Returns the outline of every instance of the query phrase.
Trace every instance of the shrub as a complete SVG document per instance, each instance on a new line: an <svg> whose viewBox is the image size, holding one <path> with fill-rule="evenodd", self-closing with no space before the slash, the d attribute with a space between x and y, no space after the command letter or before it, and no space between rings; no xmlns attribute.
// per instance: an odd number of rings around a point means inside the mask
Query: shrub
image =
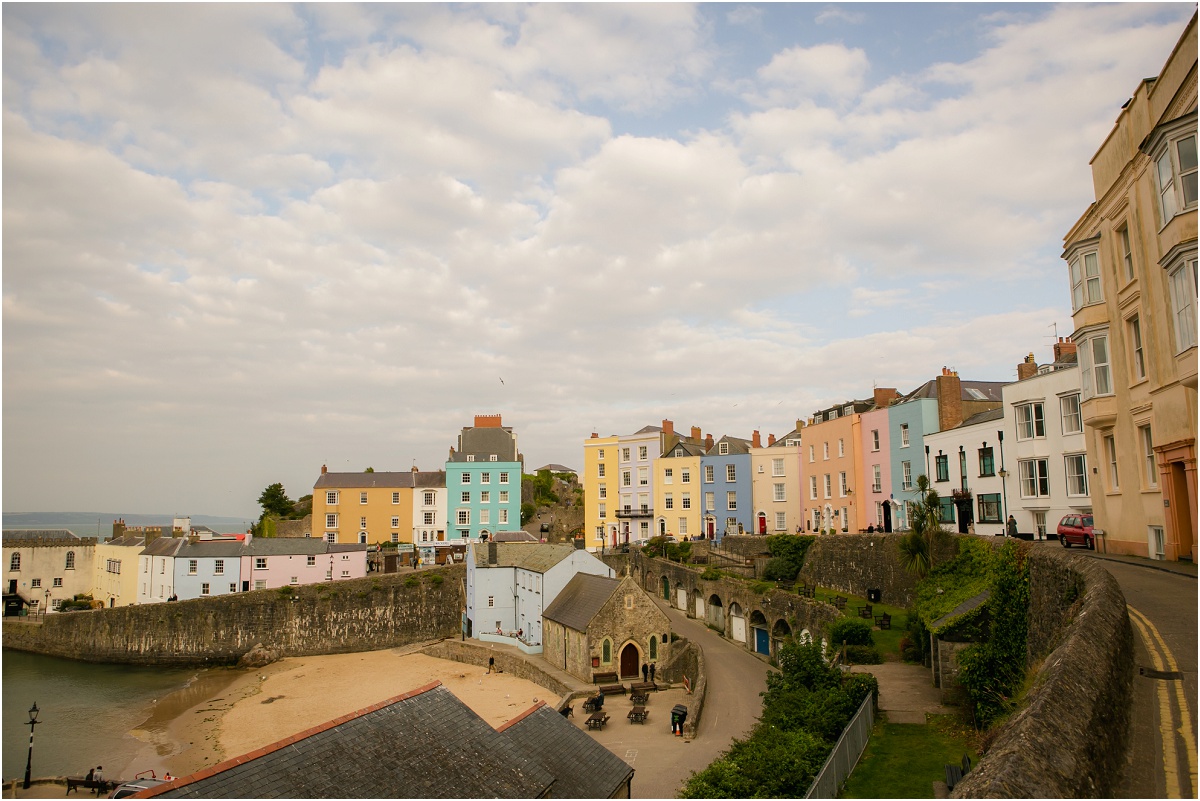
<svg viewBox="0 0 1200 801"><path fill-rule="evenodd" d="M429 580L431 584L435 586L439 586L443 583L444 579L442 575L438 574L431 575Z"/></svg>
<svg viewBox="0 0 1200 801"><path fill-rule="evenodd" d="M418 586L420 582L414 577L410 575L405 580L403 585L407 588L412 588Z"/></svg>
<svg viewBox="0 0 1200 801"><path fill-rule="evenodd" d="M709 566L701 573L700 578L704 580L713 581L718 580L722 577L720 572L716 567Z"/></svg>
<svg viewBox="0 0 1200 801"><path fill-rule="evenodd" d="M846 645L846 657L848 662L852 664L879 664L883 661L881 656L877 650L871 646L857 645Z"/></svg>
<svg viewBox="0 0 1200 801"><path fill-rule="evenodd" d="M284 586L279 588L277 591L281 596L288 597L292 596L295 591L293 587L289 586Z"/></svg>
<svg viewBox="0 0 1200 801"><path fill-rule="evenodd" d="M784 557L773 557L766 562L763 573L763 578L769 580L779 580L790 581L794 580L799 572L799 568L792 559Z"/></svg>
<svg viewBox="0 0 1200 801"><path fill-rule="evenodd" d="M772 583L765 581L755 581L750 584L750 590L755 593L761 595L775 588Z"/></svg>
<svg viewBox="0 0 1200 801"><path fill-rule="evenodd" d="M833 645L839 647L843 642L849 645L874 646L874 640L871 627L864 619L848 618L842 618L831 624L829 628L829 639Z"/></svg>

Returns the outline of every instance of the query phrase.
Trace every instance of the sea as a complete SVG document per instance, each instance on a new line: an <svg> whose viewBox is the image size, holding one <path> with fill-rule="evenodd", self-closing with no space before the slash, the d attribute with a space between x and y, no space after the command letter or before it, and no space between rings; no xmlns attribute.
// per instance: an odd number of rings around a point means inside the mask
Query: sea
<svg viewBox="0 0 1200 801"><path fill-rule="evenodd" d="M143 769L162 766L157 758L172 755L180 745L167 740L167 724L231 680L230 672L222 669L182 669L89 663L9 650L2 651L2 770L4 780L23 778L29 751L29 709L36 703L39 710L34 735L31 776L38 777L85 775L90 767L104 766L108 778L130 778Z"/></svg>

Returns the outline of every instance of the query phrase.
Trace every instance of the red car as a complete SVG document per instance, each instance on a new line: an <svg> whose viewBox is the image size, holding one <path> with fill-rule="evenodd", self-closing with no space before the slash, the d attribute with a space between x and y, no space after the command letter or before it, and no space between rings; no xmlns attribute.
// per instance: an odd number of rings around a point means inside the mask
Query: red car
<svg viewBox="0 0 1200 801"><path fill-rule="evenodd" d="M1094 549L1093 520L1093 514L1078 514L1064 516L1057 525L1057 535L1063 547L1068 548L1074 544L1085 545L1089 549Z"/></svg>

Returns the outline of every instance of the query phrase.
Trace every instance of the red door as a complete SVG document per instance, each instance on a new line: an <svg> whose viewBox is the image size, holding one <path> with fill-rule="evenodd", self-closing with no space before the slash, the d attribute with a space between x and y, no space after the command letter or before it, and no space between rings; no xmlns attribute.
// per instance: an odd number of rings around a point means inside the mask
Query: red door
<svg viewBox="0 0 1200 801"><path fill-rule="evenodd" d="M758 517L758 533L761 535L765 535L767 532L767 523L765 514L760 514Z"/></svg>
<svg viewBox="0 0 1200 801"><path fill-rule="evenodd" d="M620 675L622 679L627 678L636 678L640 676L639 654L636 646L632 643L628 643L622 650L620 656Z"/></svg>

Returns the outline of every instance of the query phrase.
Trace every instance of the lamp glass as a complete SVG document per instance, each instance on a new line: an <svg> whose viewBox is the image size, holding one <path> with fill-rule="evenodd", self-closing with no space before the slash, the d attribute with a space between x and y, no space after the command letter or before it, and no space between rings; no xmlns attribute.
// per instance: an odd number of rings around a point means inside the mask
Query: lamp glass
<svg viewBox="0 0 1200 801"><path fill-rule="evenodd" d="M36 721L40 710L38 708L35 701L33 705L29 710L29 714L31 722Z"/></svg>

